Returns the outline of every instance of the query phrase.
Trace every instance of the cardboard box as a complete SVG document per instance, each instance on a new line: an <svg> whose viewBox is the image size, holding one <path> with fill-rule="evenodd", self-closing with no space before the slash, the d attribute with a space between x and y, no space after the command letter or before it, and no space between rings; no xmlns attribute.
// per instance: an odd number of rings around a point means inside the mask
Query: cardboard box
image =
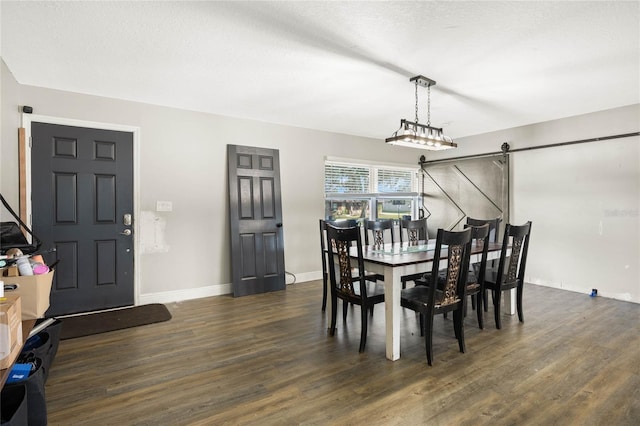
<svg viewBox="0 0 640 426"><path fill-rule="evenodd" d="M17 266L15 265L10 266L5 268L3 268L3 272L2 276L13 277L19 276L19 272Z"/></svg>
<svg viewBox="0 0 640 426"><path fill-rule="evenodd" d="M21 299L19 295L5 295L5 300L0 303L0 369L5 369L12 365L19 354L23 345L21 310Z"/></svg>
<svg viewBox="0 0 640 426"><path fill-rule="evenodd" d="M17 295L21 296L22 302L22 320L42 318L49 307L51 289L54 271L53 270L46 274L29 276L7 277L3 278L5 285L16 284L19 286L14 290L5 290L5 295Z"/></svg>

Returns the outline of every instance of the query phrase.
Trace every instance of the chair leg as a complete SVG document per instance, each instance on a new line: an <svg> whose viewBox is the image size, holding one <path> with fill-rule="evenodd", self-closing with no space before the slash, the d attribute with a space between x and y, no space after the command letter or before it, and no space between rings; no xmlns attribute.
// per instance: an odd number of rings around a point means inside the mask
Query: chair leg
<svg viewBox="0 0 640 426"><path fill-rule="evenodd" d="M420 326L420 330L421 336L424 336L424 317L422 313L420 313L419 316Z"/></svg>
<svg viewBox="0 0 640 426"><path fill-rule="evenodd" d="M523 284L520 284L517 288L517 309L519 320L520 322L524 322L523 309L522 303L523 289Z"/></svg>
<svg viewBox="0 0 640 426"><path fill-rule="evenodd" d="M368 309L364 306L361 306L361 322L362 320L361 332L360 345L359 352L364 352L366 343L368 323L367 314Z"/></svg>
<svg viewBox="0 0 640 426"><path fill-rule="evenodd" d="M343 321L346 321L348 309L349 304L350 303L345 300L343 302Z"/></svg>
<svg viewBox="0 0 640 426"><path fill-rule="evenodd" d="M496 326L497 329L501 329L501 315L500 311L501 299L501 295L502 291L498 289L494 289L493 293L494 313Z"/></svg>
<svg viewBox="0 0 640 426"><path fill-rule="evenodd" d="M481 293L483 293L483 301L484 311L487 312L488 312L488 301L487 290L485 290Z"/></svg>
<svg viewBox="0 0 640 426"><path fill-rule="evenodd" d="M327 289L328 279L327 274L323 272L323 293L322 308L322 312L325 312L326 310L327 297L328 287Z"/></svg>
<svg viewBox="0 0 640 426"><path fill-rule="evenodd" d="M433 315L422 315L421 313L421 317L424 316L425 318L425 323L426 333L425 338L426 354L428 365L432 367L432 347L433 325Z"/></svg>
<svg viewBox="0 0 640 426"><path fill-rule="evenodd" d="M330 334L332 336L334 336L336 327L337 313L337 298L333 297L331 299L332 313L331 317Z"/></svg>
<svg viewBox="0 0 640 426"><path fill-rule="evenodd" d="M457 340L458 338L459 340L459 330L457 321L457 312L460 310L455 310L454 313L454 334Z"/></svg>
<svg viewBox="0 0 640 426"><path fill-rule="evenodd" d="M473 298L471 298L472 309L475 310L476 308L476 298L471 297Z"/></svg>
<svg viewBox="0 0 640 426"><path fill-rule="evenodd" d="M465 353L464 328L464 316L462 310L458 309L453 312L454 320L454 328L456 331L456 336L458 340L460 352Z"/></svg>
<svg viewBox="0 0 640 426"><path fill-rule="evenodd" d="M476 300L477 302L477 309L476 309L479 328L483 329L483 311L481 307L482 303L482 292L479 292L475 295L475 299L472 295L472 300Z"/></svg>

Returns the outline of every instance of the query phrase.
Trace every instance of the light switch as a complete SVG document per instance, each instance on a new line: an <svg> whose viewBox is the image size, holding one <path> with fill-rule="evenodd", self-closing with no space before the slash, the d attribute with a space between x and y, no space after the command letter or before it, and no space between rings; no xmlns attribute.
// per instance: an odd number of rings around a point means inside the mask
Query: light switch
<svg viewBox="0 0 640 426"><path fill-rule="evenodd" d="M156 204L156 211L161 212L168 212L172 211L172 202L170 201L157 201Z"/></svg>

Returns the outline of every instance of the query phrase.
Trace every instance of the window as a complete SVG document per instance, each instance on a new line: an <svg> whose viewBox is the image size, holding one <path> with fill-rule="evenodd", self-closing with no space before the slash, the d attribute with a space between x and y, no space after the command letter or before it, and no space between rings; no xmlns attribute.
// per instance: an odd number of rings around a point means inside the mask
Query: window
<svg viewBox="0 0 640 426"><path fill-rule="evenodd" d="M409 170L385 169L377 169L377 191L373 192L388 193L408 193L414 190L413 180L414 182L415 171Z"/></svg>
<svg viewBox="0 0 640 426"><path fill-rule="evenodd" d="M380 200L376 200L376 219L392 219L397 220L407 216L412 218L413 200L409 199L384 199Z"/></svg>
<svg viewBox="0 0 640 426"><path fill-rule="evenodd" d="M369 168L363 167L332 164L325 164L325 193L366 193L370 192L370 172Z"/></svg>
<svg viewBox="0 0 640 426"><path fill-rule="evenodd" d="M367 219L398 219L404 217L415 217L418 204L417 181L417 168L403 168L380 165L368 165L353 163L342 163L327 161L325 165L325 218L333 220L348 219L357 219L363 221Z"/></svg>

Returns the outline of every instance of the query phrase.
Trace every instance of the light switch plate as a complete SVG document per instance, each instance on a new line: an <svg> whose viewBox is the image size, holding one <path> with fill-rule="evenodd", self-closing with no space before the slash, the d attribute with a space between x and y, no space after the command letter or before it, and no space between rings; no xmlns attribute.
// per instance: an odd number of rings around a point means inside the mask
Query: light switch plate
<svg viewBox="0 0 640 426"><path fill-rule="evenodd" d="M170 201L157 201L156 204L156 211L161 212L168 212L172 211L172 202Z"/></svg>

